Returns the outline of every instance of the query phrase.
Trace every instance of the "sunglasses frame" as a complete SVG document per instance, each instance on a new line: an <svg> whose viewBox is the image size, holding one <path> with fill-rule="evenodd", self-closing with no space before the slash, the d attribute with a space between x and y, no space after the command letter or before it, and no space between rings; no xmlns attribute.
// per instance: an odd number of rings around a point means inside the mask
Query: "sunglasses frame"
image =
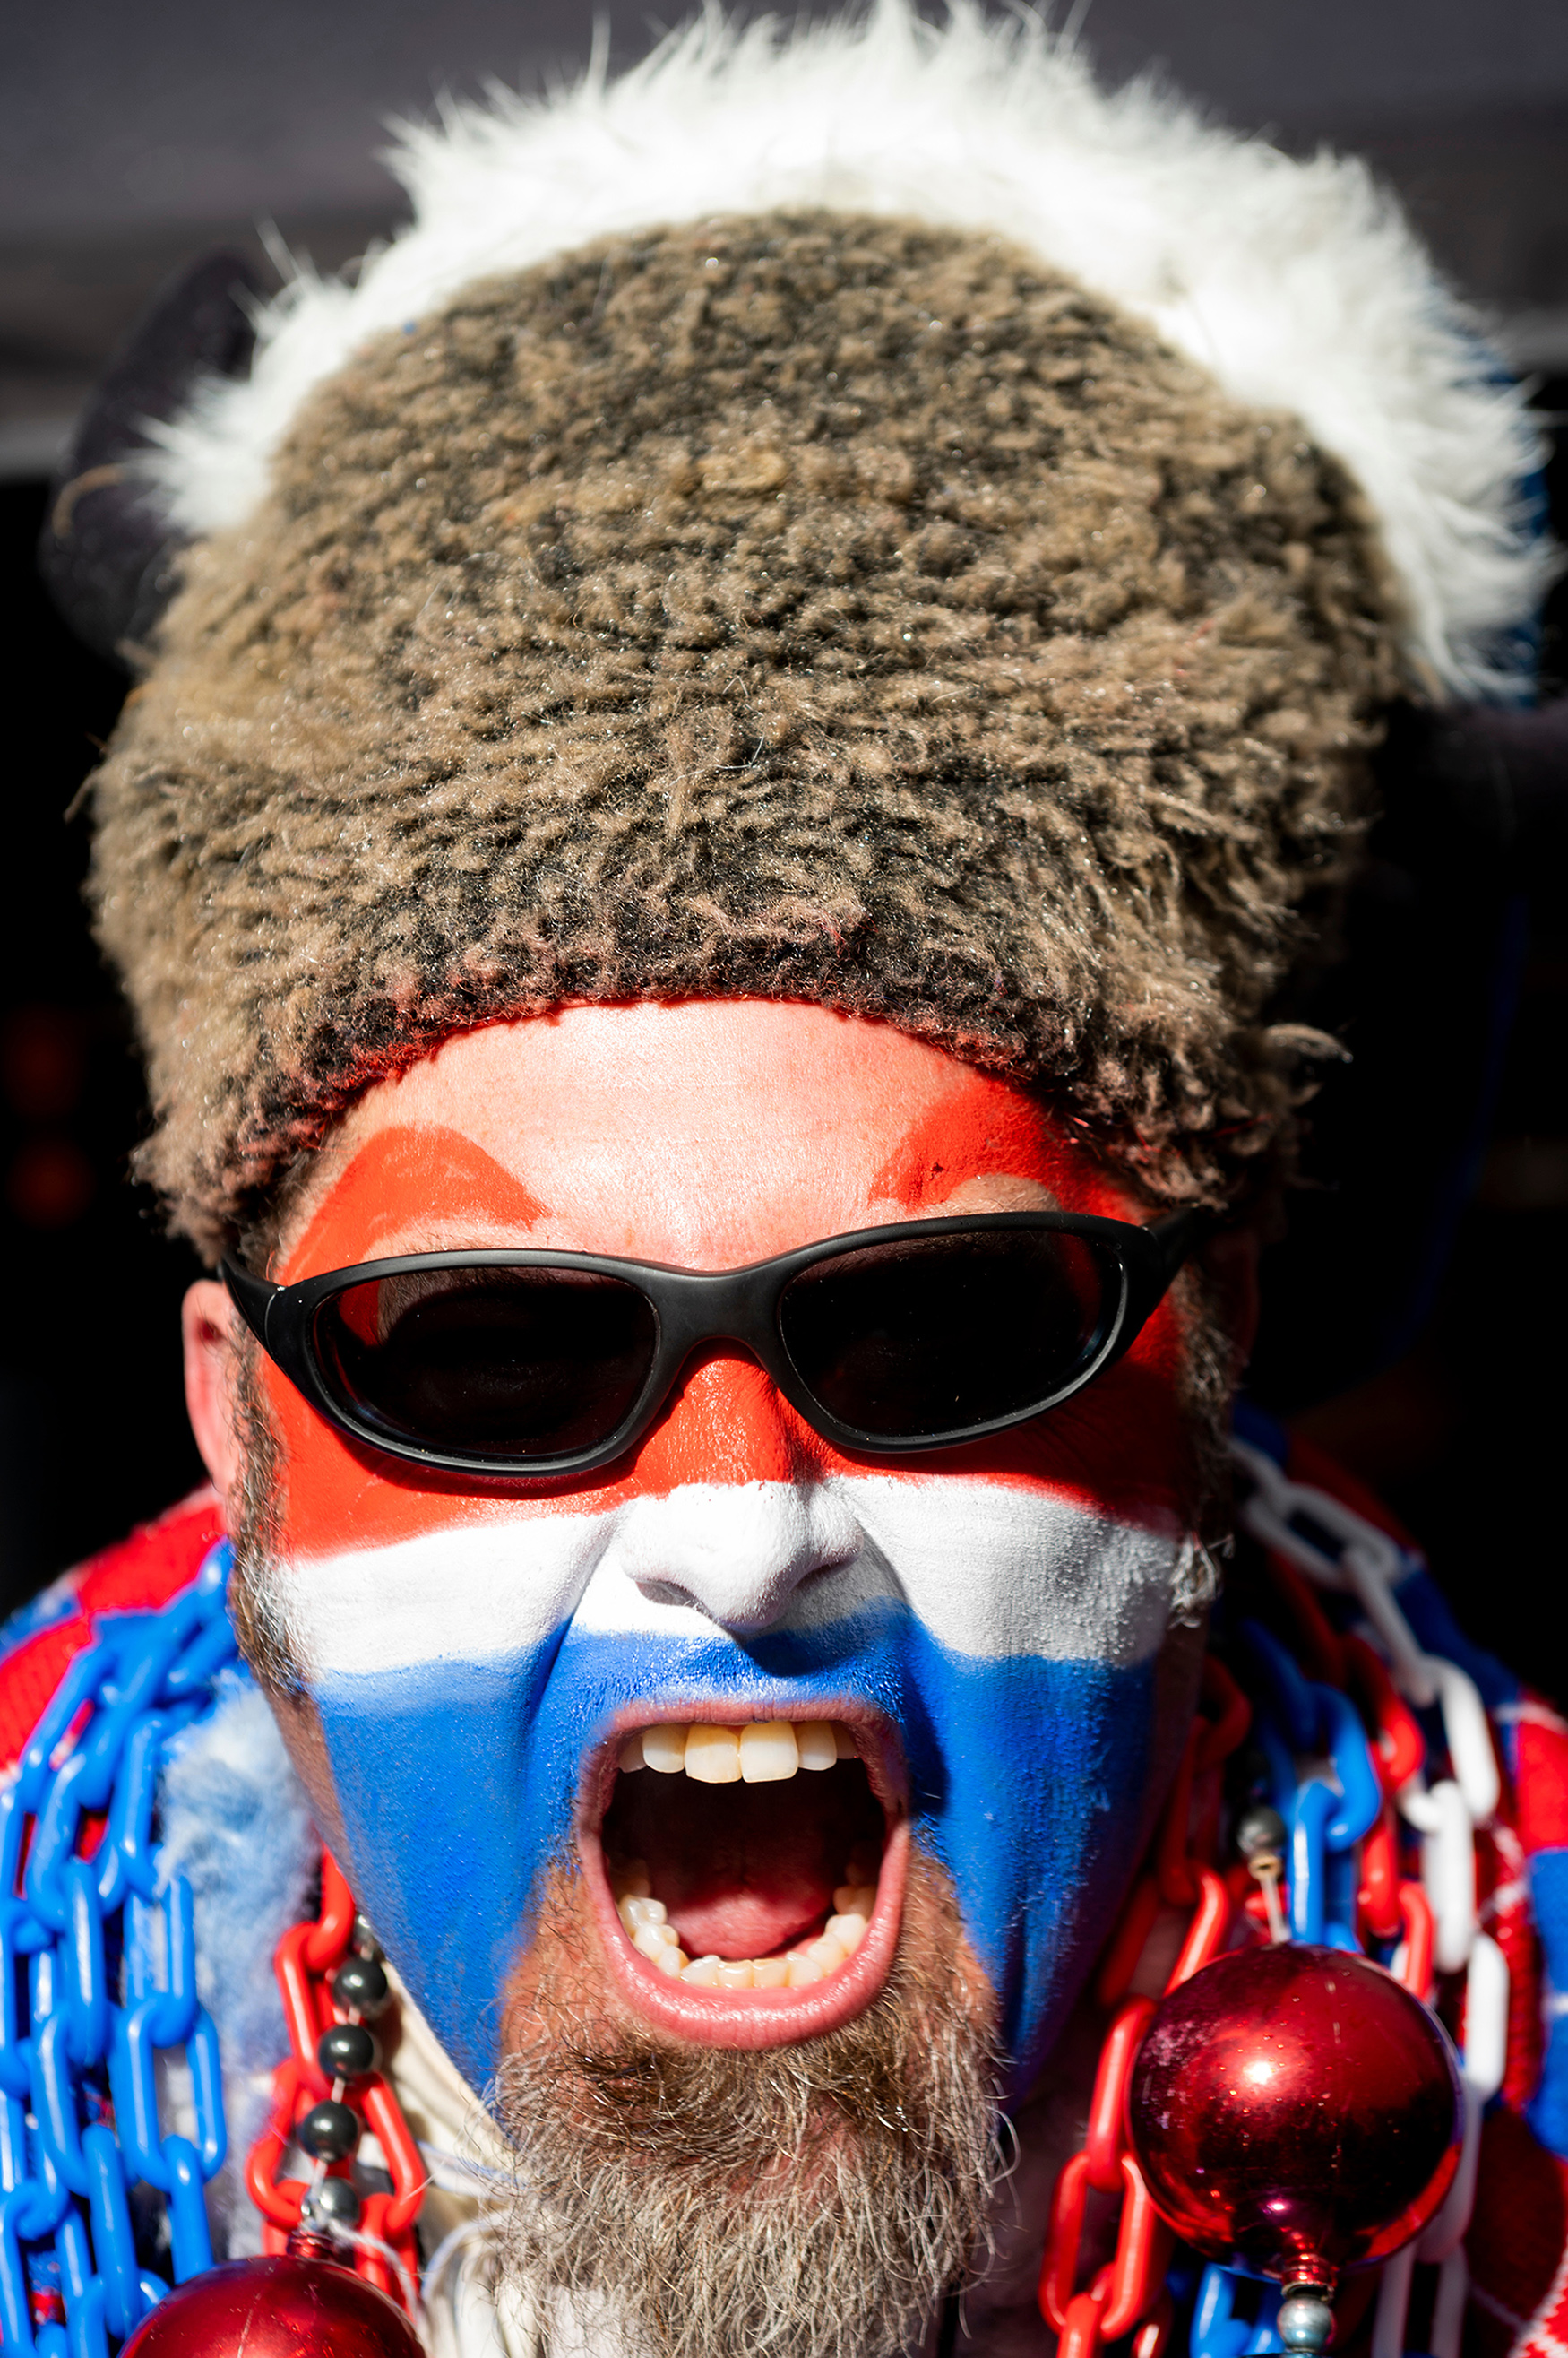
<svg viewBox="0 0 1568 2358"><path fill-rule="evenodd" d="M732 1271L700 1271L609 1256L522 1248L481 1248L399 1256L332 1271L284 1286L252 1274L226 1258L219 1266L222 1279L253 1336L296 1388L336 1429L362 1445L428 1469L513 1482L551 1479L590 1473L624 1456L655 1422L692 1351L711 1341L740 1343L754 1356L782 1394L817 1434L851 1455L882 1456L922 1454L987 1438L1046 1412L1086 1387L1124 1355L1217 1216L1195 1207L1141 1225L1087 1215L1042 1211L927 1219L849 1231ZM933 1237L1041 1230L1073 1235L1105 1255L1120 1286L1072 1377L1048 1397L980 1424L913 1439L871 1434L834 1418L806 1388L788 1355L777 1320L778 1303L790 1280L822 1262L871 1248ZM635 1284L652 1308L658 1331L649 1373L632 1408L607 1439L587 1449L524 1460L446 1452L385 1433L334 1395L317 1354L314 1327L320 1309L335 1295L362 1284L439 1269L549 1269L610 1276Z"/></svg>

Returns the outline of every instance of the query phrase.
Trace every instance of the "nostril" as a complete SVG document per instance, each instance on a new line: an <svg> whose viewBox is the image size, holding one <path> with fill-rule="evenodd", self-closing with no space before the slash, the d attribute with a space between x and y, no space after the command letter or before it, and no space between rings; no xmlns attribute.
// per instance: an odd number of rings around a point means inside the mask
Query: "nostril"
<svg viewBox="0 0 1568 2358"><path fill-rule="evenodd" d="M642 1596L651 1604L691 1610L731 1633L750 1636L777 1625L796 1595L812 1588L839 1567L826 1563L802 1574L791 1570L763 1580L748 1579L743 1573L726 1582L709 1579L691 1586L664 1578L638 1578L635 1584Z"/></svg>
<svg viewBox="0 0 1568 2358"><path fill-rule="evenodd" d="M691 1591L676 1583L658 1578L638 1578L635 1583L639 1592L646 1601L654 1604L697 1610L703 1609Z"/></svg>

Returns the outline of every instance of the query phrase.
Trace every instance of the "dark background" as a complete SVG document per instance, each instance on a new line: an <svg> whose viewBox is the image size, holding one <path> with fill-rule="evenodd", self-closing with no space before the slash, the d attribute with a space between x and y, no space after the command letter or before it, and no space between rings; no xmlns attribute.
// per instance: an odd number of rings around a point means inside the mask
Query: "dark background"
<svg viewBox="0 0 1568 2358"><path fill-rule="evenodd" d="M196 1269L124 1174L146 1113L122 1015L89 939L79 900L88 833L71 801L114 719L124 681L73 644L33 583L30 562L52 460L94 373L167 274L219 242L264 254L261 225L333 268L398 218L398 194L373 157L389 114L426 112L439 93L569 71L587 56L592 11L575 0L446 0L439 9L395 0L277 0L242 10L178 0L68 0L6 22L7 74L0 87L0 564L10 588L6 860L0 973L0 1609L200 1478L180 1402L177 1301ZM1253 1394L1331 1445L1408 1517L1475 1637L1560 1698L1568 1691L1562 1336L1568 1301L1568 917L1561 874L1530 877L1524 896L1490 873L1421 858L1384 832L1350 913L1351 962L1320 1002L1357 1055L1320 1098L1289 1237L1271 1249ZM1081 34L1110 80L1154 65L1240 127L1266 129L1291 146L1354 146L1393 184L1553 426L1568 399L1568 12L1555 0L1094 0ZM1568 602L1555 595L1542 646L1548 692L1568 685ZM650 40L647 22L622 7L608 16L612 55L630 61ZM1568 538L1568 468L1549 471L1558 532Z"/></svg>

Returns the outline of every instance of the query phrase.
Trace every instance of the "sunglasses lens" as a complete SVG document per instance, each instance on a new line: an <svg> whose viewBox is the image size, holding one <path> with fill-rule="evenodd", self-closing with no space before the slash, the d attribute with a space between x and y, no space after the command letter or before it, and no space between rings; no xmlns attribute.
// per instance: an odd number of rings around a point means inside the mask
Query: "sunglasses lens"
<svg viewBox="0 0 1568 2358"><path fill-rule="evenodd" d="M970 1431L1045 1403L1090 1359L1119 1296L1119 1273L1079 1237L1049 1230L1011 1230L912 1239L862 1249L814 1265L791 1281L779 1298L781 1338L803 1382L833 1418L869 1437L906 1440Z"/></svg>
<svg viewBox="0 0 1568 2358"><path fill-rule="evenodd" d="M393 1438L456 1457L527 1462L595 1448L615 1433L639 1398L653 1362L658 1336L655 1314L643 1293L622 1279L574 1271L489 1268L428 1271L361 1283L330 1298L318 1313L314 1333L317 1357L330 1390L362 1422Z"/></svg>

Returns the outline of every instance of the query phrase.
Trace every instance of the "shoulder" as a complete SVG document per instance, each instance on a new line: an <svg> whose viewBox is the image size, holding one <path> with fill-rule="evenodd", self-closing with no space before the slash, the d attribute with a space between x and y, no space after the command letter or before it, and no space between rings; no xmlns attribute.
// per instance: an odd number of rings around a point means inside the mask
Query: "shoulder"
<svg viewBox="0 0 1568 2358"><path fill-rule="evenodd" d="M0 1771L13 1766L72 1659L92 1642L97 1622L105 1616L159 1609L193 1579L209 1550L225 1532L217 1494L205 1485L156 1520L136 1529L125 1539L64 1574L0 1627Z"/></svg>

